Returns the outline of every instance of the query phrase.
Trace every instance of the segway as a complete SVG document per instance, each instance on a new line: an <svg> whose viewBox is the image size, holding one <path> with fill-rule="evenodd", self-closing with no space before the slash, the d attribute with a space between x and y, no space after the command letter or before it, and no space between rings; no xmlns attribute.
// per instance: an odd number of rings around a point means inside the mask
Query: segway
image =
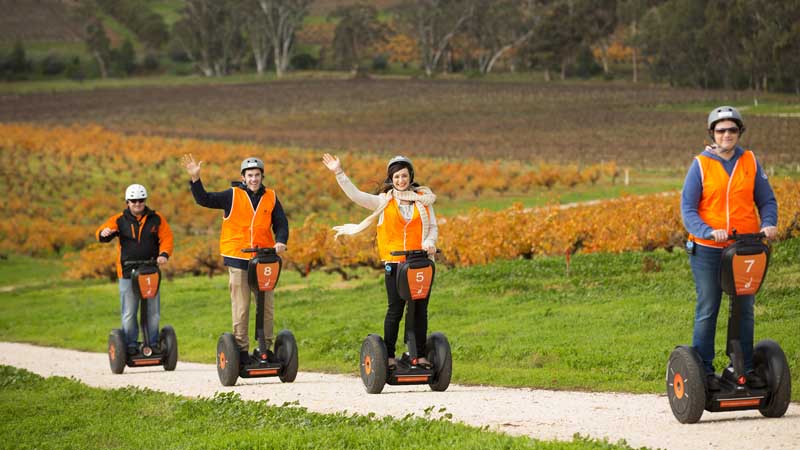
<svg viewBox="0 0 800 450"><path fill-rule="evenodd" d="M445 335L439 332L432 333L427 338L425 348L427 358L431 363L431 368L426 368L419 365L414 330L414 316L415 302L429 299L435 273L435 264L428 256L425 250L393 251L392 256L406 256L406 261L398 264L397 286L399 295L407 304L405 323L405 335L408 349L396 363L395 367L389 369L386 345L381 337L375 334L369 334L363 342L360 353L360 372L366 391L371 394L381 393L385 384L396 385L413 385L428 384L433 391L444 391L449 387L452 371L452 362L450 345Z"/></svg>
<svg viewBox="0 0 800 450"><path fill-rule="evenodd" d="M274 358L269 357L264 335L263 312L266 292L274 290L280 276L282 261L273 248L255 248L242 249L242 252L255 254L250 260L248 266L248 284L256 299L256 333L258 345L249 361L240 361L239 348L232 333L224 333L218 340L216 361L219 379L223 386L234 386L238 377L248 378L277 376L283 382L289 383L295 380L298 369L298 352L295 338L289 330L282 330L275 339Z"/></svg>
<svg viewBox="0 0 800 450"><path fill-rule="evenodd" d="M111 371L115 374L123 373L125 366L136 367L162 365L166 371L174 371L178 358L178 344L176 335L172 326L167 325L160 331L158 348L151 348L148 328L147 313L149 301L155 298L160 288L161 275L159 267L154 259L123 262L124 267L132 267L131 278L133 294L139 300L140 310L140 327L142 335L142 341L137 343L137 353L133 355L127 355L127 347L123 330L114 328L109 335L108 344L108 352Z"/></svg>
<svg viewBox="0 0 800 450"><path fill-rule="evenodd" d="M765 280L770 254L769 248L763 241L765 234L736 234L735 229L731 237L735 242L723 250L720 274L721 287L730 297L726 352L732 364L723 371L719 380L720 390L710 391L700 355L694 348L687 346L677 346L670 356L666 374L667 393L673 414L680 423L697 423L705 410L712 412L758 409L764 417L782 417L787 410L791 397L791 383L789 367L784 352L774 340L763 340L755 344L753 352L753 371L767 383L765 388L754 388L747 385L742 349L739 334L741 317L739 296L755 295Z"/></svg>

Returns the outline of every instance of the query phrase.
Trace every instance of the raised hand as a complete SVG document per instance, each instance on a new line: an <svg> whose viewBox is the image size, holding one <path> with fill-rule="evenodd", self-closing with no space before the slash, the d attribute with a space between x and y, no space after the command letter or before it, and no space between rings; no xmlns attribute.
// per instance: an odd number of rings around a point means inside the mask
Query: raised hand
<svg viewBox="0 0 800 450"><path fill-rule="evenodd" d="M193 181L199 180L200 176L200 171L203 161L197 161L193 158L192 154L185 154L182 158L182 164Z"/></svg>
<svg viewBox="0 0 800 450"><path fill-rule="evenodd" d="M335 156L328 153L323 154L323 162L326 167L331 171L337 174L343 171L340 160Z"/></svg>

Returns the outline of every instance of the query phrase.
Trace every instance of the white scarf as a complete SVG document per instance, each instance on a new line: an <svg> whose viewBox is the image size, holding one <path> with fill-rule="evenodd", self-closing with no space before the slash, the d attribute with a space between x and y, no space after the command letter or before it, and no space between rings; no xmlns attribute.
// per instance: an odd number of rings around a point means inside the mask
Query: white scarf
<svg viewBox="0 0 800 450"><path fill-rule="evenodd" d="M416 192L408 191L399 191L393 189L385 193L380 194L381 199L381 203L371 215L367 217L359 224L346 224L332 227L336 232L335 239L342 235L352 235L357 234L367 229L393 199L409 201L413 201L419 211L423 227L422 234L422 239L423 243L427 239L429 231L429 223L430 219L427 211L425 207L434 204L436 197L428 187L423 186L416 188Z"/></svg>

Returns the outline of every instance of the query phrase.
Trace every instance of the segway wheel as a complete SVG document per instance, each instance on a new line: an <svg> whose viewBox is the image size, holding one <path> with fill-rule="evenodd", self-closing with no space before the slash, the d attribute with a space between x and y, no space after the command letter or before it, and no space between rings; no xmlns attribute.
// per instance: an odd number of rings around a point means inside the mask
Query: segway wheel
<svg viewBox="0 0 800 450"><path fill-rule="evenodd" d="M360 353L360 372L366 391L371 394L378 394L382 391L387 380L388 364L388 359L386 347L381 337L371 333L363 342Z"/></svg>
<svg viewBox="0 0 800 450"><path fill-rule="evenodd" d="M285 383L290 383L294 381L296 377L298 369L298 351L295 338L289 330L283 330L276 336L275 350L275 354L281 363L282 367L279 373L279 379Z"/></svg>
<svg viewBox="0 0 800 450"><path fill-rule="evenodd" d="M236 383L239 373L240 367L239 354L239 350L234 337L231 333L225 333L218 339L216 362L218 373L220 381L223 386L232 386Z"/></svg>
<svg viewBox="0 0 800 450"><path fill-rule="evenodd" d="M117 374L123 373L126 363L126 347L123 332L119 329L113 329L109 335L108 344L108 350L109 362L112 373Z"/></svg>
<svg viewBox="0 0 800 450"><path fill-rule="evenodd" d="M164 353L164 360L163 364L166 371L172 371L176 368L178 357L178 344L176 334L172 326L168 325L161 330L160 337L160 344L161 348Z"/></svg>
<svg viewBox="0 0 800 450"><path fill-rule="evenodd" d="M768 387L769 394L765 403L759 410L763 416L776 418L784 415L788 408L791 398L791 380L789 367L784 353L779 344L771 340L762 340L754 347L753 362L754 368L757 373L764 377Z"/></svg>
<svg viewBox="0 0 800 450"><path fill-rule="evenodd" d="M692 348L684 346L679 346L670 354L666 375L666 384L667 394L673 414L680 423L697 423L704 412L706 396L705 376L700 358Z"/></svg>
<svg viewBox="0 0 800 450"><path fill-rule="evenodd" d="M449 342L444 334L438 332L430 334L426 342L427 359L433 364L434 374L429 383L432 390L441 392L446 390L449 386L451 380L452 370L452 361L451 350Z"/></svg>

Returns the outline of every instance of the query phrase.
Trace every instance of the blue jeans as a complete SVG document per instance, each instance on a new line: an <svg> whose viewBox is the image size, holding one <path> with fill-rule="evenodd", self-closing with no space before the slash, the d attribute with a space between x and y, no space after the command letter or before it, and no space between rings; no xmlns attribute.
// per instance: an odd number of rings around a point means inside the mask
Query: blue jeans
<svg viewBox="0 0 800 450"><path fill-rule="evenodd" d="M700 245L696 245L696 254L689 256L690 264L695 283L697 298L693 336L693 345L700 354L707 374L714 373L713 361L715 354L715 335L719 310L723 293L719 279L722 249L707 247ZM740 302L741 325L740 330L740 339L744 360L745 371L752 370L752 361L754 330L754 296L741 296L735 301Z"/></svg>
<svg viewBox="0 0 800 450"><path fill-rule="evenodd" d="M119 287L121 311L121 323L126 343L129 348L136 348L139 332L138 316L139 302L133 291L131 279L119 278ZM158 341L158 329L160 317L160 291L155 297L147 301L147 317L149 337L149 346L152 347L156 345Z"/></svg>

